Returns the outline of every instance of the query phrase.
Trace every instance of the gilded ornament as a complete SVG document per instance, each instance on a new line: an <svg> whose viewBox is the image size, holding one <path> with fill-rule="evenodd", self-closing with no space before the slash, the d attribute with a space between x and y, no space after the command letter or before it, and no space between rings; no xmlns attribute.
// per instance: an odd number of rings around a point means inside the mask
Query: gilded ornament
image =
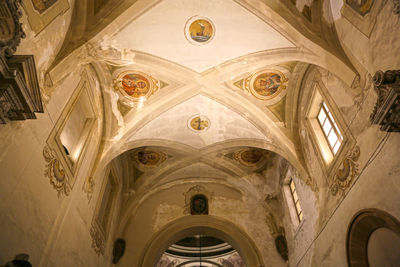
<svg viewBox="0 0 400 267"><path fill-rule="evenodd" d="M58 197L62 194L68 196L70 192L70 187L65 171L59 161L54 155L50 148L46 146L45 146L43 151L43 155L45 159L46 163L46 167L45 174L50 180L50 182L54 188L58 193Z"/></svg>
<svg viewBox="0 0 400 267"><path fill-rule="evenodd" d="M210 126L210 122L207 117L206 117L202 115L196 115L189 118L188 123L188 127L192 130L198 132L203 132L209 128Z"/></svg>
<svg viewBox="0 0 400 267"><path fill-rule="evenodd" d="M104 248L105 250L104 243L104 239L102 235L96 226L92 225L91 230L90 228L90 233L92 240L92 247L95 251L97 254L101 254L104 255Z"/></svg>
<svg viewBox="0 0 400 267"><path fill-rule="evenodd" d="M195 45L203 45L211 41L215 34L215 27L212 22L208 18L196 16L194 16L187 21L185 27L185 36L187 40L191 43Z"/></svg>
<svg viewBox="0 0 400 267"><path fill-rule="evenodd" d="M137 150L133 155L133 157L137 164L144 167L156 167L158 166L166 160L168 156L164 153L159 151L143 150Z"/></svg>
<svg viewBox="0 0 400 267"><path fill-rule="evenodd" d="M261 149L253 148L248 148L250 149L246 149L238 151L233 154L233 158L243 165L247 167L253 167L263 160L265 156L265 152Z"/></svg>
<svg viewBox="0 0 400 267"><path fill-rule="evenodd" d="M129 100L137 102L142 100L147 99L157 91L160 87L160 82L149 75L141 72L135 71L125 71L118 76L118 78L114 81L114 85L115 89L119 91L122 96Z"/></svg>
<svg viewBox="0 0 400 267"><path fill-rule="evenodd" d="M274 98L280 94L286 88L288 80L282 72L275 70L262 70L248 77L244 82L244 88L248 91L254 96L259 99L264 100L269 100Z"/></svg>
<svg viewBox="0 0 400 267"><path fill-rule="evenodd" d="M332 195L336 195L340 189L341 190L343 191L347 188L348 188L354 178L359 174L358 167L359 166L357 162L359 158L360 154L360 150L359 146L355 146L353 150L346 156L342 163L342 168L338 169L334 177L334 181L331 186L330 188Z"/></svg>

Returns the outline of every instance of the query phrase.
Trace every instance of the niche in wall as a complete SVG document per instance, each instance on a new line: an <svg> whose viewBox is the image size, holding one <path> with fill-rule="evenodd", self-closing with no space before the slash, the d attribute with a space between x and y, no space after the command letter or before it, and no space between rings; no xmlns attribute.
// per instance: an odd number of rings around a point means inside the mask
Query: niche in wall
<svg viewBox="0 0 400 267"><path fill-rule="evenodd" d="M400 243L400 222L395 218L389 214L383 211L375 209L365 209L356 214L350 225L347 236L347 256L349 267L376 266L392 266L387 264L394 260L399 259L400 251L400 247L392 247ZM369 262L371 256L374 257L374 261Z"/></svg>

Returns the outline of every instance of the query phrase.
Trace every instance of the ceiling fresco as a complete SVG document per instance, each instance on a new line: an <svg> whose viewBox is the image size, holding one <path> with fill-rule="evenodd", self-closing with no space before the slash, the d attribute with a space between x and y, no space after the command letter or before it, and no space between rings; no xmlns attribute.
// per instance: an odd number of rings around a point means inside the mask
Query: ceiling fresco
<svg viewBox="0 0 400 267"><path fill-rule="evenodd" d="M116 90L120 93L120 95L126 99L137 102L148 98L157 91L160 87L160 82L149 75L141 72L135 71L124 71L118 75L114 82L114 86Z"/></svg>
<svg viewBox="0 0 400 267"><path fill-rule="evenodd" d="M286 84L288 80L283 73L275 70L264 70L253 75L245 80L245 87L256 97L262 100L267 100L272 99L279 95L282 90L286 89Z"/></svg>
<svg viewBox="0 0 400 267"><path fill-rule="evenodd" d="M211 2L197 1L195 5L192 0L164 0L128 24L119 32L114 35L110 41L121 49L129 49L154 55L185 67L197 73L201 73L228 61L251 53L273 49L290 48L296 47L291 40L281 34L273 27L234 1L218 0ZM229 49L227 49L227 43L229 43Z"/></svg>
<svg viewBox="0 0 400 267"><path fill-rule="evenodd" d="M374 3L374 0L346 0L346 4L350 6L354 11L356 11L359 15L364 16L368 13L369 13Z"/></svg>
<svg viewBox="0 0 400 267"><path fill-rule="evenodd" d="M193 44L198 45L203 45L211 41L215 34L215 27L212 22L208 19L204 17L195 16L188 20L185 27L185 35L188 41Z"/></svg>
<svg viewBox="0 0 400 267"><path fill-rule="evenodd" d="M207 117L206 117L202 115L194 115L196 116L192 116L188 121L188 128L196 132L202 132L206 130L210 127L211 124Z"/></svg>

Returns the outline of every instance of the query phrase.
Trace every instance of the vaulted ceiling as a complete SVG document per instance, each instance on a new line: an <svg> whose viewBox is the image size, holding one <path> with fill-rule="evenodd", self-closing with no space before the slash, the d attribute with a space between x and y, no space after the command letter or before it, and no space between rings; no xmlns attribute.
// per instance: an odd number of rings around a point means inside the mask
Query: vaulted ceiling
<svg viewBox="0 0 400 267"><path fill-rule="evenodd" d="M98 165L103 168L112 162L123 169L126 192L136 192L129 203L125 216L129 216L136 204L150 192L166 184L187 179L200 179L205 182L218 182L244 190L255 190L244 177L262 174L270 179L268 188L253 192L265 194L278 190L281 165L288 161L305 177L307 172L303 167L302 153L297 140L297 98L303 76L310 64L328 68L349 85L355 76L354 69L339 45L333 27L328 18L322 16L325 6L319 1L309 1L301 13L292 1L230 0L202 1L180 0L146 1L109 1L86 0L77 2L69 31L59 54L49 72L50 77L65 75L76 66L76 59L89 64L98 76L103 93L105 120L103 143ZM97 7L93 13L92 5Z"/></svg>

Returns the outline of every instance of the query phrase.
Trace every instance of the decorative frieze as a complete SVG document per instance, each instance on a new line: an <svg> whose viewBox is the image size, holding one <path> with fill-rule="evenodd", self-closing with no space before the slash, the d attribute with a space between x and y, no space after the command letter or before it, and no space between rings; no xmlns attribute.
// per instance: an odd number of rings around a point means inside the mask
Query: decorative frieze
<svg viewBox="0 0 400 267"><path fill-rule="evenodd" d="M336 195L339 190L345 191L344 190L349 187L353 179L359 174L358 167L359 166L357 162L359 158L360 154L360 150L359 146L355 146L353 150L346 156L342 163L342 167L337 170L335 176L334 175L334 180L330 188L332 195Z"/></svg>
<svg viewBox="0 0 400 267"><path fill-rule="evenodd" d="M380 129L383 131L392 132L400 132L400 70L389 70L384 72L380 71L376 72L373 78L374 88L378 96L378 98L375 106L373 112L370 117L371 123L380 125Z"/></svg>
<svg viewBox="0 0 400 267"><path fill-rule="evenodd" d="M68 196L70 192L71 188L68 182L68 180L65 171L62 166L59 160L54 156L54 152L49 148L46 146L43 151L43 155L45 159L46 163L46 167L45 174L50 180L51 185L52 185L57 192L59 197L62 194Z"/></svg>

